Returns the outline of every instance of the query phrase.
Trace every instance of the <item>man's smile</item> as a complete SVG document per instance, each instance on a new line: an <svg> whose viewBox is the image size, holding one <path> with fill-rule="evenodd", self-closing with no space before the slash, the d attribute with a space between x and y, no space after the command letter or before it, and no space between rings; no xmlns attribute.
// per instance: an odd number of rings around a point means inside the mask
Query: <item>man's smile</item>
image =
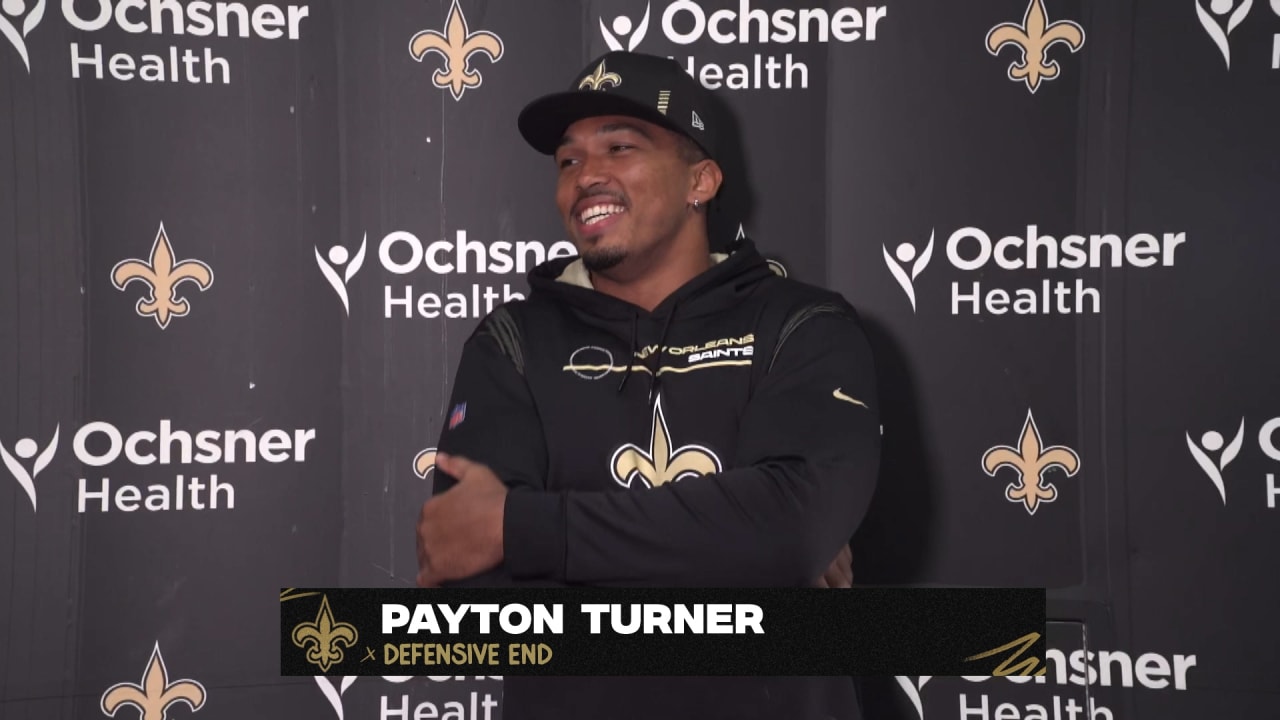
<svg viewBox="0 0 1280 720"><path fill-rule="evenodd" d="M593 197L583 198L574 205L571 216L573 222L580 233L586 234L597 235L617 223L620 218L627 212L627 206L618 197L611 195L598 194Z"/></svg>
<svg viewBox="0 0 1280 720"><path fill-rule="evenodd" d="M589 226L597 223L611 216L625 212L625 208L619 205L606 203L594 205L582 211L578 216L581 223Z"/></svg>

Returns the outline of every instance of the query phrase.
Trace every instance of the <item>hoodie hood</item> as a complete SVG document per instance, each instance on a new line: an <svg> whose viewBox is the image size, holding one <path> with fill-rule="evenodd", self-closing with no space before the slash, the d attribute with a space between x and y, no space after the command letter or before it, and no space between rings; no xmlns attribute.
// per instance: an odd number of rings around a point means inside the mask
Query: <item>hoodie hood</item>
<svg viewBox="0 0 1280 720"><path fill-rule="evenodd" d="M605 330L620 338L629 348L628 356L632 359L617 389L622 391L631 377L635 354L639 348L654 342L660 348L664 347L673 322L677 318L690 319L727 310L740 305L766 280L777 277L751 241L744 237L732 244L726 253L713 254L713 266L689 281L661 302L652 312L594 289L580 257L574 256L550 260L534 268L528 275L531 302L542 300L569 307L586 323ZM661 367L666 353L659 351L644 359L644 368L648 370L650 403L661 381ZM661 329L655 339L649 327L641 338L641 321L647 326L661 322Z"/></svg>
<svg viewBox="0 0 1280 720"><path fill-rule="evenodd" d="M532 269L528 275L531 297L569 305L587 315L604 320L629 320L635 317L663 319L675 314L688 318L714 313L736 305L753 292L759 282L776 276L752 241L744 237L738 240L724 253L713 254L713 266L689 281L666 298L652 312L593 289L587 272L579 256L552 259Z"/></svg>

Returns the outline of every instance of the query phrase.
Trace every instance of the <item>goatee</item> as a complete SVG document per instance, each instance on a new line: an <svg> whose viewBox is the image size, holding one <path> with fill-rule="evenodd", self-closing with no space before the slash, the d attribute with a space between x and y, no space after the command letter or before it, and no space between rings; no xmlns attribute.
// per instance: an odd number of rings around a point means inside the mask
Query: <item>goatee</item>
<svg viewBox="0 0 1280 720"><path fill-rule="evenodd" d="M626 256L623 250L615 248L606 248L589 250L581 254L585 268L592 272L603 272L616 266L624 260Z"/></svg>

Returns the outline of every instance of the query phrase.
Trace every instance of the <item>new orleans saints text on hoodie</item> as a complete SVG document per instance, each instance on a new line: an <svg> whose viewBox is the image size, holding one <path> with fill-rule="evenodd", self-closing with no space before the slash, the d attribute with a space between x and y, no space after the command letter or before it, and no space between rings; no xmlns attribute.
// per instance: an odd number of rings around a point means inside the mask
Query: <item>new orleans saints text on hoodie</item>
<svg viewBox="0 0 1280 720"><path fill-rule="evenodd" d="M529 272L530 297L502 306L485 318L465 344L451 394L452 422L448 417L437 448L490 466L510 489L505 506L503 563L499 568L455 586L791 587L812 585L854 533L872 497L880 453L879 408L871 350L854 309L838 294L776 275L748 239L649 312L592 289L580 258L551 259ZM858 718L856 697L851 678L508 678L504 679L504 720L550 717L746 718ZM457 480L436 471L433 493L447 491Z"/></svg>

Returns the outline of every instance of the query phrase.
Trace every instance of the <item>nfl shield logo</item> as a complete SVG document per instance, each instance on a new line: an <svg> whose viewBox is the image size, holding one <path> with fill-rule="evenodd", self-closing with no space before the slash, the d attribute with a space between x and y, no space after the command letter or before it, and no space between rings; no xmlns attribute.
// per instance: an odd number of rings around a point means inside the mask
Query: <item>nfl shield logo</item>
<svg viewBox="0 0 1280 720"><path fill-rule="evenodd" d="M464 420L466 411L466 402L457 405L451 412L449 422L449 429L453 429L457 426Z"/></svg>

